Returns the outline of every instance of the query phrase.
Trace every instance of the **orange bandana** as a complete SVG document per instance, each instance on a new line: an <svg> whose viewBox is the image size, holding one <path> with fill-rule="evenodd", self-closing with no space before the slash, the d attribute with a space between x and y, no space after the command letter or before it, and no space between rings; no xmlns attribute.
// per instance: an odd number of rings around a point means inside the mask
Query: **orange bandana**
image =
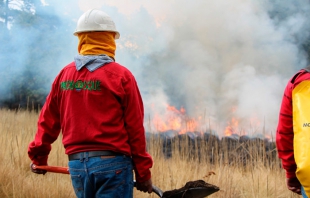
<svg viewBox="0 0 310 198"><path fill-rule="evenodd" d="M78 46L78 50L79 54L86 55L97 55L104 54L113 58L114 59L116 47L115 40L115 33L111 32L81 32L83 33L78 33L79 42Z"/></svg>

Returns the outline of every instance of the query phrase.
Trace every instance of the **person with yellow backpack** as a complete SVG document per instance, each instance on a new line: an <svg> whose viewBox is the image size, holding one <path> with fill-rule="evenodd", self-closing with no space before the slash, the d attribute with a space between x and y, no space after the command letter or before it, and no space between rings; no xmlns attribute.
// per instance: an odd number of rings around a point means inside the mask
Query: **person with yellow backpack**
<svg viewBox="0 0 310 198"><path fill-rule="evenodd" d="M282 166L286 172L286 184L289 190L306 198L310 197L310 67L302 69L293 76L289 81L286 86L282 100L279 116L278 125L276 135L276 143L278 155L282 162Z"/></svg>

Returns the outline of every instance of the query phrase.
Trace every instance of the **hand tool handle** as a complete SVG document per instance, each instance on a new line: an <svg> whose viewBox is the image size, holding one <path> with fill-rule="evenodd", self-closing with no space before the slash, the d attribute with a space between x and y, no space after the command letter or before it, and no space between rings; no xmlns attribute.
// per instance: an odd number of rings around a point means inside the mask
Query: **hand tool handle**
<svg viewBox="0 0 310 198"><path fill-rule="evenodd" d="M152 185L152 191L156 194L161 198L163 195L163 191L156 186L154 185Z"/></svg>
<svg viewBox="0 0 310 198"><path fill-rule="evenodd" d="M33 169L37 169L44 170L48 172L60 173L65 174L69 174L69 170L68 167L51 166L46 165L33 165L32 167Z"/></svg>
<svg viewBox="0 0 310 198"><path fill-rule="evenodd" d="M68 167L51 166L45 165L33 165L32 168L35 169L44 170L48 172L60 173L65 174L70 174L69 171ZM163 195L163 191L156 186L154 185L152 185L152 191L160 197L164 196ZM134 185L136 188L136 181L134 181Z"/></svg>
<svg viewBox="0 0 310 198"><path fill-rule="evenodd" d="M152 185L152 192L153 192L159 196L161 198L163 195L163 191L161 189L154 185ZM134 187L136 187L136 181L134 181Z"/></svg>

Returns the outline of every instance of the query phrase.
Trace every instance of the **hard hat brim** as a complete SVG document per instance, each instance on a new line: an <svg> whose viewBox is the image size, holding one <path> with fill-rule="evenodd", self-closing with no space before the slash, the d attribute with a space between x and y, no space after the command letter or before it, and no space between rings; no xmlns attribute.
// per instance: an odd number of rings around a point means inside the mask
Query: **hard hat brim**
<svg viewBox="0 0 310 198"><path fill-rule="evenodd" d="M76 31L72 34L75 36L79 35L78 34L78 33L87 32L114 32L115 34L115 39L119 39L120 37L120 36L119 32L115 31L100 31L86 30L82 30L80 31Z"/></svg>

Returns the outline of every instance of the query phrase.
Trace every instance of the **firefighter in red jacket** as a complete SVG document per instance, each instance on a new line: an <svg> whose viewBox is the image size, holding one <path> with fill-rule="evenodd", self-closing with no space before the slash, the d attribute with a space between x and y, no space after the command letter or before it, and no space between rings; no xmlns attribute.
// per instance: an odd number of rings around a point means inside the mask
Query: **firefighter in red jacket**
<svg viewBox="0 0 310 198"><path fill-rule="evenodd" d="M279 119L276 135L276 142L278 153L278 155L282 162L282 166L286 172L286 183L289 190L298 194L302 194L304 198L307 197L303 188L296 174L297 169L296 158L296 152L294 155L294 140L293 119L294 121L293 114L293 92L296 87L301 83L307 80L310 80L309 68L305 68L307 69L302 69L291 78L288 83L285 89L280 110Z"/></svg>
<svg viewBox="0 0 310 198"><path fill-rule="evenodd" d="M61 130L63 137L62 141L69 160L68 165L73 187L77 197L110 197L116 198L133 197L133 169L135 174L137 189L147 193L152 193L151 169L153 162L151 157L146 150L145 130L143 125L144 113L143 104L135 78L130 71L123 66L115 62L116 39L120 37L113 21L107 14L99 10L94 9L86 12L79 18L74 34L79 38L78 49L79 54L75 57L73 62L63 68L53 82L51 90L40 113L38 121L38 128L34 140L29 144L28 155L32 161L31 170L36 173L42 174L46 172L34 169L32 165L47 165L48 157L51 149L51 145L57 138Z"/></svg>

